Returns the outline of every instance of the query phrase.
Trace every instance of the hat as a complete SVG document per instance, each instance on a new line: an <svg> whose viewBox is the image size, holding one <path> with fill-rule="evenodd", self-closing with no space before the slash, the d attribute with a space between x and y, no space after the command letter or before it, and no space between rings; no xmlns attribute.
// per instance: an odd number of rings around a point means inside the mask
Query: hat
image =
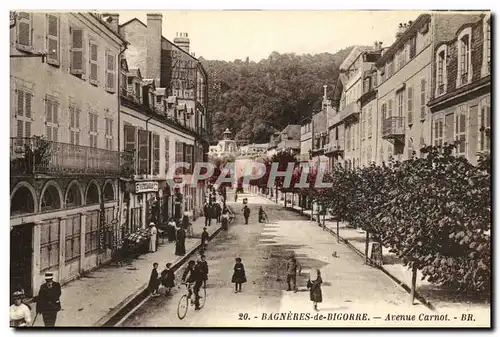
<svg viewBox="0 0 500 337"><path fill-rule="evenodd" d="M155 224L156 223L152 222L148 225L151 226L155 226Z"/></svg>
<svg viewBox="0 0 500 337"><path fill-rule="evenodd" d="M53 274L52 272L49 272L45 273L45 277L46 281L48 279L53 279Z"/></svg>
<svg viewBox="0 0 500 337"><path fill-rule="evenodd" d="M14 299L15 298L19 298L24 296L24 292L19 290L17 292L16 290L13 294Z"/></svg>

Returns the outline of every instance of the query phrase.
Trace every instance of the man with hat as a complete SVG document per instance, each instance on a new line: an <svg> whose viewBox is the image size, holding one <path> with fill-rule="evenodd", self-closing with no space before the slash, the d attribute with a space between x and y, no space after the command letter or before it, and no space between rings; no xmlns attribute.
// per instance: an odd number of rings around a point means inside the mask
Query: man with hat
<svg viewBox="0 0 500 337"><path fill-rule="evenodd" d="M41 314L43 318L44 324L47 327L54 327L57 316L57 312L61 310L60 295L61 297L61 287L59 283L53 281L53 273L47 272L45 276L46 283L41 285L38 295L36 309L37 314Z"/></svg>
<svg viewBox="0 0 500 337"><path fill-rule="evenodd" d="M28 326L31 322L31 315L30 308L25 304L21 302L25 294L21 291L15 291L13 294L13 299L14 303L10 307L10 327L24 327Z"/></svg>

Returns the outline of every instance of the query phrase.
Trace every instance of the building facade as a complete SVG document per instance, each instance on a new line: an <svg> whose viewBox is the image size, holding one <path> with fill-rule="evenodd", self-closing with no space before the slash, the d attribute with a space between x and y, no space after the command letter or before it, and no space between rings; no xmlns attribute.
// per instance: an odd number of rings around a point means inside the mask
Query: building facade
<svg viewBox="0 0 500 337"><path fill-rule="evenodd" d="M457 142L456 154L467 158L471 163L477 164L478 154L490 152L491 146L491 18L489 13L478 16L471 17L471 22L465 23L460 26L452 39L436 44L433 55L433 69L431 87L431 99L428 104L431 113L430 117L432 128L431 140L433 145Z"/></svg>
<svg viewBox="0 0 500 337"><path fill-rule="evenodd" d="M119 97L118 60L125 47L126 42L97 16L89 13L63 13L19 12L10 31L10 58L11 140L10 144L11 244L11 285L22 288L29 295L35 295L45 272L51 271L59 281L63 283L111 258L121 236L118 221L118 184L120 172L119 133Z"/></svg>
<svg viewBox="0 0 500 337"><path fill-rule="evenodd" d="M127 96L122 101L122 113L124 117L120 131L123 135L126 149L137 149L135 155L135 174L132 182L127 182L129 196L124 195L124 204L128 204L126 218L130 228L137 228L137 221L141 221L140 226L144 226L151 220L163 221L172 216L178 218L186 212L193 217L200 215L205 197L203 183L193 188L190 183L195 162L207 161L210 119L207 109L207 74L201 64L189 50L190 41L186 33L178 33L173 43L162 36L162 14L147 14L147 25L137 19L133 19L119 26L119 34L130 43L125 54L127 65L130 69L126 76L130 83L127 87ZM177 169L175 179L179 187L171 187L167 182L167 170L178 162L191 162L191 169ZM149 186L144 191L138 193L137 186ZM118 21L117 15L113 14L111 22ZM138 77L138 69L142 75Z"/></svg>

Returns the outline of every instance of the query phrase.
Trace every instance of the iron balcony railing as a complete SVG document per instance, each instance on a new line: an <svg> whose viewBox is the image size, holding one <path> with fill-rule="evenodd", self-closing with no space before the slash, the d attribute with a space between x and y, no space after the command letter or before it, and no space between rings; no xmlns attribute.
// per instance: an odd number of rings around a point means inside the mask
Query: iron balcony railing
<svg viewBox="0 0 500 337"><path fill-rule="evenodd" d="M399 136L404 136L405 132L405 118L401 116L393 116L387 118L383 121L382 130L382 136L385 138L389 138Z"/></svg>
<svg viewBox="0 0 500 337"><path fill-rule="evenodd" d="M332 141L324 146L325 154L326 154L342 152L343 151L343 147L340 141L338 140L334 140L336 141Z"/></svg>
<svg viewBox="0 0 500 337"><path fill-rule="evenodd" d="M10 143L10 160L11 174L57 174L61 175L68 174L100 175L113 176L118 176L120 173L120 155L118 151L114 151L78 145L50 141L36 137L34 138L22 138L12 137Z"/></svg>

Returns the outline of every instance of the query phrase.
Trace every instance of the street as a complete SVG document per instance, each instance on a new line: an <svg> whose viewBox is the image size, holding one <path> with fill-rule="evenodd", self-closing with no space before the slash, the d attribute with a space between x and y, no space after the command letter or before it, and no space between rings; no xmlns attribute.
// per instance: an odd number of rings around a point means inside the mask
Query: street
<svg viewBox="0 0 500 337"><path fill-rule="evenodd" d="M364 265L364 260L312 222L261 197L248 195L251 212L249 225L244 225L240 207L233 207L238 217L228 232L222 232L210 244L206 254L210 269L205 306L199 311L194 311L194 307L190 307L186 317L182 321L177 318L177 304L185 289L175 289L173 296L152 298L122 323L122 327L161 327L260 326L336 326L397 326L402 322L384 320L388 314L392 315L433 313L422 304L410 305L409 295L379 270ZM320 315L349 314L335 320L313 320L314 311L306 288L307 278L315 279L317 268L321 269L323 281L323 302L318 305ZM302 266L302 275L297 277L298 293L287 292L285 267L286 258L291 252L295 253ZM235 257L241 257L245 268L248 282L244 284L241 293L235 293L231 279ZM258 205L263 205L270 220L268 224L258 224ZM180 283L181 272L176 274L176 284ZM308 321L301 313L311 313ZM423 325L427 323L417 321L412 324Z"/></svg>

